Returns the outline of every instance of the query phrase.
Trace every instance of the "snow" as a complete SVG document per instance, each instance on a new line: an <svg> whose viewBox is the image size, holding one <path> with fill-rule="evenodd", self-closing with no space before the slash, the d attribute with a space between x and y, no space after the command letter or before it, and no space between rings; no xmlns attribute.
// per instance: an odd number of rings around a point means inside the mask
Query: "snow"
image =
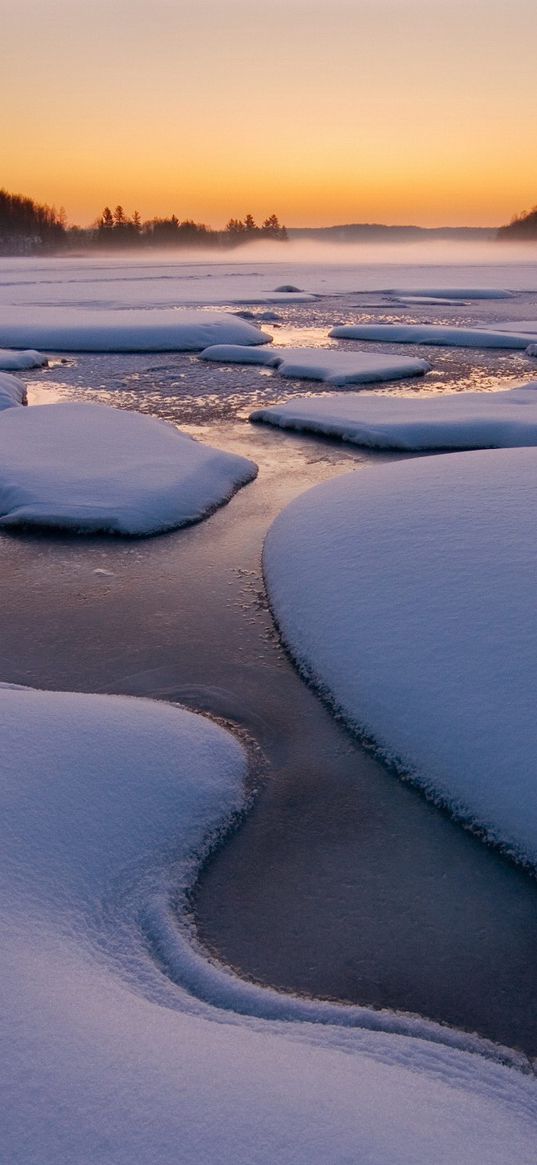
<svg viewBox="0 0 537 1165"><path fill-rule="evenodd" d="M226 344L210 345L198 354L200 359L217 362L266 365L273 368L280 363L282 358L281 354L274 348L246 347L242 345Z"/></svg>
<svg viewBox="0 0 537 1165"><path fill-rule="evenodd" d="M455 306L459 307L464 306L469 306L469 301L462 299L444 297L436 296L438 297L413 294L415 295L406 294L394 296L396 302L410 306L415 305L420 305Z"/></svg>
<svg viewBox="0 0 537 1165"><path fill-rule="evenodd" d="M4 372L0 372L0 411L24 404L26 400L26 387L22 381Z"/></svg>
<svg viewBox="0 0 537 1165"><path fill-rule="evenodd" d="M33 309L30 316L16 307L5 307L0 314L0 342L15 348L22 348L31 343L48 351L124 352L145 351L196 351L218 342L235 344L254 345L268 343L272 338L251 323L231 314L201 310L157 309L111 310L39 307Z"/></svg>
<svg viewBox="0 0 537 1165"><path fill-rule="evenodd" d="M465 328L450 326L392 324L354 324L334 327L328 334L332 337L342 339L388 342L395 343L408 343L479 348L500 348L523 349L528 345L528 335L520 332L495 330L487 328Z"/></svg>
<svg viewBox="0 0 537 1165"><path fill-rule="evenodd" d="M515 331L523 333L529 333L530 335L537 336L537 320L533 319L534 320L520 320L504 322L499 322L494 325L495 329L501 331Z"/></svg>
<svg viewBox="0 0 537 1165"><path fill-rule="evenodd" d="M270 994L204 962L212 982L233 984L237 1010L218 1008L209 992L201 999L183 980L199 956L189 942L184 897L208 840L244 802L245 756L227 732L195 714L146 700L30 691L7 687L0 688L0 732L4 746L0 812L3 940L0 954L5 1012L2 1066L3 1118L2 1151L10 1165L86 1165L89 1161L105 1165L213 1165L327 1165L358 1161L374 1165L506 1165L533 1165L537 1122L537 1091L534 1079L498 1062L431 1040L343 1026L352 1009L331 1007L341 1024L320 1021L329 1006L279 997L291 1015L287 1021L269 1021L245 1013L252 998L260 1008ZM308 1006L317 1023L299 1023L300 1009Z"/></svg>
<svg viewBox="0 0 537 1165"><path fill-rule="evenodd" d="M355 472L306 493L283 512L267 536L264 563L270 599L286 643L300 666L327 693L348 720L369 737L433 797L523 861L537 866L537 723L533 704L537 679L537 628L533 616L537 560L533 521L537 500L537 453L536 449L485 450L418 459Z"/></svg>
<svg viewBox="0 0 537 1165"><path fill-rule="evenodd" d="M443 288L439 287L427 288L412 288L412 298L433 302L439 300L444 301L448 299L456 302L462 300L500 300L512 298L513 293L505 289L489 287L448 287ZM396 297L407 297L408 289L391 289L390 294Z"/></svg>
<svg viewBox="0 0 537 1165"><path fill-rule="evenodd" d="M537 356L537 343L535 344L530 344L526 350L526 354L529 356L533 357Z"/></svg>
<svg viewBox="0 0 537 1165"><path fill-rule="evenodd" d="M246 351L237 346L216 346L205 349L200 355L202 359L236 363L261 364L277 367L279 373L284 377L317 380L336 385L351 383L368 383L421 375L430 370L430 365L422 359L391 356L377 353L349 352L333 348L298 348L272 349L268 352Z"/></svg>
<svg viewBox="0 0 537 1165"><path fill-rule="evenodd" d="M140 536L176 528L197 521L228 500L238 487L254 479L257 469L253 462L198 443L169 424L133 412L96 404L62 403L8 411L0 422L0 527L23 525L59 526L85 532L103 531Z"/></svg>
<svg viewBox="0 0 537 1165"><path fill-rule="evenodd" d="M47 358L43 355L35 350L15 351L4 349L0 349L0 370L12 371L23 370L42 366L47 364Z"/></svg>
<svg viewBox="0 0 537 1165"><path fill-rule="evenodd" d="M276 406L255 410L249 420L266 422L284 428L310 431L345 440L358 445L400 450L455 449L537 445L537 381L518 388L501 392L457 393L433 396L398 397L347 393L292 399Z"/></svg>

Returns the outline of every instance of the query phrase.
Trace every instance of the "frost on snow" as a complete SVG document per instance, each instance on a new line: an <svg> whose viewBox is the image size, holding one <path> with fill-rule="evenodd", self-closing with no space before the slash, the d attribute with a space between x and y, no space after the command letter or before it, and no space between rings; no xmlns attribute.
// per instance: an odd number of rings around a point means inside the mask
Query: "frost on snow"
<svg viewBox="0 0 537 1165"><path fill-rule="evenodd" d="M66 527L85 532L106 531L131 535L148 535L195 522L229 499L238 487L253 479L257 471L254 462L204 445L179 432L174 426L130 411L121 411L99 404L66 403L11 410L0 420L0 526L35 525Z"/></svg>
<svg viewBox="0 0 537 1165"><path fill-rule="evenodd" d="M0 349L0 370L11 371L23 370L46 365L48 362L46 357L40 353L34 350L29 350L17 351L6 349Z"/></svg>
<svg viewBox="0 0 537 1165"><path fill-rule="evenodd" d="M252 324L232 314L202 310L158 309L149 310L135 309L96 310L76 308L38 307L29 313L17 307L2 308L0 323L0 343L16 348L35 345L48 351L132 352L139 351L197 351L217 342L250 345L269 343L271 337Z"/></svg>
<svg viewBox="0 0 537 1165"><path fill-rule="evenodd" d="M369 383L422 375L430 369L428 362L422 359L371 353L341 351L336 348L285 348L266 351L244 351L238 346L218 346L206 348L200 355L202 359L238 363L258 363L275 367L283 377L316 380L335 385L351 383Z"/></svg>
<svg viewBox="0 0 537 1165"><path fill-rule="evenodd" d="M129 1165L213 1165L342 1165L353 1160L375 1165L507 1165L533 1165L537 1124L536 1081L494 1060L431 1040L343 1026L352 1009L332 1008L340 1023L319 1023L327 1004L309 1004L313 1023L298 1023L301 1002L285 995L288 1022L259 1019L268 992L212 968L190 947L180 907L207 841L243 803L246 762L241 748L227 732L197 715L149 700L42 692L0 687L0 731L4 754L0 791L1 963L5 1047L0 1070L3 1099L2 1153L11 1163ZM204 963L214 985L224 980L235 985L237 1010L217 1007L215 986L196 997L191 968Z"/></svg>
<svg viewBox="0 0 537 1165"><path fill-rule="evenodd" d="M534 704L537 681L537 627L534 617L537 544L533 533L537 503L537 449L512 449L459 453L370 468L308 491L284 511L268 534L264 562L270 598L285 639L299 665L331 696L348 720L372 738L428 792L522 860L537 866L537 721Z"/></svg>
<svg viewBox="0 0 537 1165"><path fill-rule="evenodd" d="M528 345L529 335L513 330L506 331L483 328L462 328L453 326L416 325L396 324L357 324L336 326L328 333L333 338L396 343L409 343L480 348L526 349Z"/></svg>
<svg viewBox="0 0 537 1165"><path fill-rule="evenodd" d="M24 404L26 400L26 387L22 381L4 372L0 372L0 411Z"/></svg>
<svg viewBox="0 0 537 1165"><path fill-rule="evenodd" d="M401 397L346 393L312 397L297 397L279 405L256 410L251 415L250 420L266 422L282 428L310 431L338 437L354 444L379 448L410 450L445 448L456 449L537 445L537 382L516 389L491 393L458 393L433 396Z"/></svg>

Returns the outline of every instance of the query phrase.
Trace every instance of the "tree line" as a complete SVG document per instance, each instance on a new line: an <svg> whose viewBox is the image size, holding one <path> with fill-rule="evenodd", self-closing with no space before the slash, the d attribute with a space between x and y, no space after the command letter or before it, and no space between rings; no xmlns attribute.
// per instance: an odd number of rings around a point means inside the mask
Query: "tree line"
<svg viewBox="0 0 537 1165"><path fill-rule="evenodd" d="M287 230L274 213L258 225L250 213L242 219L231 218L222 232L190 219L180 220L174 213L168 217L155 217L143 222L138 211L129 216L119 203L114 210L107 206L91 227L83 228L68 224L64 208L58 210L24 196L11 194L0 189L0 254L34 254L76 248L85 250L178 247L234 247L243 243L258 240L287 241Z"/></svg>
<svg viewBox="0 0 537 1165"><path fill-rule="evenodd" d="M531 210L522 212L514 217L509 224L502 226L497 233L497 239L501 241L537 241L537 206L534 206Z"/></svg>

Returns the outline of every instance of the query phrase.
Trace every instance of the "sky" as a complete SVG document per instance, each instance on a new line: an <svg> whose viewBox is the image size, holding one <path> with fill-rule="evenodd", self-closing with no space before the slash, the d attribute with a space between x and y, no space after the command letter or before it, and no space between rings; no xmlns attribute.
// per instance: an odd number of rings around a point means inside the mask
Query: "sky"
<svg viewBox="0 0 537 1165"><path fill-rule="evenodd" d="M259 220L274 212L290 227L369 221L429 225L497 225L537 203L537 173L534 159L537 94L535 75L535 0L263 0L0 0L3 49L0 76L0 186L66 209L69 220L86 226L109 204L149 217L173 213L218 227L249 212Z"/></svg>

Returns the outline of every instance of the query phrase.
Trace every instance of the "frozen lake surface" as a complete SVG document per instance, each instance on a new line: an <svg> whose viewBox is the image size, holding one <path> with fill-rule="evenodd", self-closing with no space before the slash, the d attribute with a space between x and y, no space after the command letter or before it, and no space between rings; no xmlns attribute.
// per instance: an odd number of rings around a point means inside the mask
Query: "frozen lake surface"
<svg viewBox="0 0 537 1165"><path fill-rule="evenodd" d="M234 725L260 749L259 793L247 817L204 866L193 900L200 940L218 957L254 980L289 991L417 1013L537 1055L537 1016L534 969L537 952L537 890L536 881L464 831L370 757L301 681L280 645L267 608L260 563L264 534L282 508L305 489L339 474L394 460L395 455L365 452L319 438L260 429L247 423L251 410L325 388L317 383L285 382L268 367L212 365L190 354L55 354L48 368L23 372L31 404L73 400L96 401L164 418L211 445L253 459L259 466L259 477L205 524L143 543L35 535L2 535L2 680L44 688L149 695L205 711ZM148 264L73 260L54 262L2 261L1 307L80 305L99 310L209 305L223 310L251 312L278 347L331 347L356 352L356 343L328 339L331 327L363 321L489 328L537 317L537 264L403 265L265 262L246 259L238 263ZM401 396L509 388L535 376L535 362L522 351L417 347L410 352L433 365L427 376L382 386L375 393ZM509 298L402 305L388 291L477 289L484 286L515 293ZM292 293L278 300L271 289L293 283L318 298L293 302ZM409 345L371 343L366 351L409 357ZM262 321L265 300L278 319Z"/></svg>

